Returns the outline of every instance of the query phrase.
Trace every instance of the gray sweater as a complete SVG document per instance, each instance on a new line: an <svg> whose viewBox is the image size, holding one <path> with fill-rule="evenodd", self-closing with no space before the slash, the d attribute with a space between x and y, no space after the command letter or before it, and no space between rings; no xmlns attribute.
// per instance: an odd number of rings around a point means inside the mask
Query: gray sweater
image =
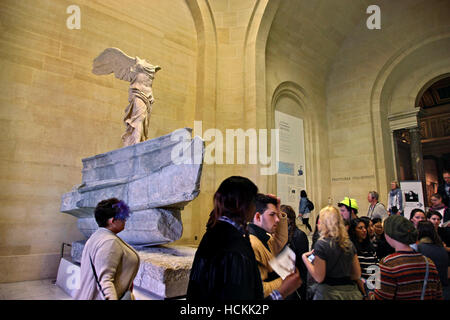
<svg viewBox="0 0 450 320"><path fill-rule="evenodd" d="M388 214L386 209L382 203L377 202L374 207L370 206L369 207L367 216L371 219L375 218L379 218L383 220L384 218L388 217Z"/></svg>

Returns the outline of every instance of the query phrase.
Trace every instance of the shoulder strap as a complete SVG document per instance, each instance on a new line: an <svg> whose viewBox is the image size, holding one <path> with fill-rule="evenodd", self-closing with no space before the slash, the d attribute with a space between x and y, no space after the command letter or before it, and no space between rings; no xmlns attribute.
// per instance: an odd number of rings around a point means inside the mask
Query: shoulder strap
<svg viewBox="0 0 450 320"><path fill-rule="evenodd" d="M429 266L428 259L424 256L426 264L426 272L421 295L421 300L424 300L425 293L428 279L429 271Z"/></svg>
<svg viewBox="0 0 450 320"><path fill-rule="evenodd" d="M91 264L92 269L93 271L96 282L99 288L101 293L102 293L104 299L106 299L106 295L105 295L101 286L99 282L93 262L91 257L89 256ZM122 295L119 300L120 300L126 295L127 291L125 291ZM139 255L134 250L132 250L138 257L138 262L139 260ZM116 238L118 238L129 247L123 240L118 237Z"/></svg>
<svg viewBox="0 0 450 320"><path fill-rule="evenodd" d="M376 205L372 207L372 205L369 206L369 210L368 214L369 218L372 218L373 213L376 206Z"/></svg>
<svg viewBox="0 0 450 320"><path fill-rule="evenodd" d="M91 265L94 275L96 282L104 298L106 298L106 297L100 284L98 280L98 279L94 265L91 257L89 256L91 264Z"/></svg>

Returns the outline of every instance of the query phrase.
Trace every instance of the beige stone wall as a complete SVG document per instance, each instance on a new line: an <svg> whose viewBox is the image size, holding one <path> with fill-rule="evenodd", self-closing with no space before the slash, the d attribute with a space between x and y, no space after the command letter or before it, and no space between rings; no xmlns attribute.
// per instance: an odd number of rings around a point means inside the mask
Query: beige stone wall
<svg viewBox="0 0 450 320"><path fill-rule="evenodd" d="M216 128L220 130L223 134L225 147L226 129L247 129L247 114L245 113L244 94L245 82L244 74L245 70L244 49L246 37L246 33L256 1L252 0L235 1L231 0L213 0L209 1L215 24L215 29L217 41L217 68L216 107L215 111L216 123ZM237 152L235 152L235 164L226 164L226 155L224 154L224 164L219 164L215 165L215 169L216 189L223 180L232 175L243 175L255 178L248 172L256 169L245 165L237 165Z"/></svg>
<svg viewBox="0 0 450 320"><path fill-rule="evenodd" d="M76 1L81 10L81 30L69 30L66 26L66 9L73 1L24 0L20 1L0 1L0 74L1 150L1 189L2 207L0 211L0 282L55 277L61 243L83 239L76 226L76 218L59 212L60 196L81 181L82 158L122 147L120 137L124 129L122 120L127 101L127 83L110 76L96 76L91 73L92 60L107 47L118 47L128 54L146 59L164 68L157 74L153 87L156 100L150 122L150 137L160 136L182 127L192 127L196 112L197 62L197 35L191 11L185 1L138 0L131 3L124 1ZM182 216L186 220L184 236L188 239L192 236L192 207L188 207Z"/></svg>
<svg viewBox="0 0 450 320"><path fill-rule="evenodd" d="M330 157L335 156L330 154L328 148L329 140L328 131L332 123L328 123L326 115L326 83L329 71L334 57L346 36L354 26L354 21L358 19L364 11L365 2L343 1L282 1L273 21L267 42L266 57L266 93L269 104L277 93L279 86L287 83L301 92L303 99L297 102L298 115L305 120L305 141L307 188L308 196L314 201L317 208L313 214L317 214L320 208L328 204L328 198L333 196L330 187L330 181L332 172L330 166ZM287 108L288 102L282 100L277 103L277 108ZM273 106L268 105L267 113L273 113ZM346 12L343 14L344 7Z"/></svg>
<svg viewBox="0 0 450 320"><path fill-rule="evenodd" d="M448 20L449 1L400 0L392 1L316 0L136 0L131 4L122 0L99 1L77 0L81 10L81 30L68 30L66 8L73 3L63 0L6 0L0 2L0 116L2 132L1 175L3 207L0 211L0 282L55 277L61 243L81 239L74 217L59 213L60 196L81 181L81 159L121 147L123 109L127 106L127 84L110 76L94 76L91 72L92 61L105 47L118 47L130 55L136 55L162 67L157 74L153 87L156 99L150 124L150 138L160 136L182 127L193 127L195 120L202 121L202 131L216 127L225 135L226 129L272 129L275 108L304 118L308 192L318 208L327 204L330 197L333 204L348 195L356 198L363 213L367 210L367 190L380 190L382 202L386 202L387 185L394 172L388 115L413 110L415 96L433 79L450 70L448 58L450 21ZM177 244L197 245L202 238L212 203L212 196L222 180L231 175L244 175L253 180L263 192L276 192L276 177L260 175L260 165L249 165L246 157L246 164L204 164L200 196L186 207L182 215L184 232ZM365 25L368 4L378 4L382 11L382 30L368 30Z"/></svg>
<svg viewBox="0 0 450 320"><path fill-rule="evenodd" d="M367 213L367 192L372 189L380 191L381 202L387 204L387 194L390 181L395 178L393 156L388 116L415 110L415 99L424 85L432 79L444 73L448 73L448 50L450 22L447 16L450 11L450 3L446 1L374 1L381 9L381 30L370 30L366 28L366 19L361 19L347 37L333 61L333 65L327 80L327 114L329 126L329 140L332 196L337 200L349 195L357 199L362 215ZM350 178L350 180L337 181L344 178Z"/></svg>

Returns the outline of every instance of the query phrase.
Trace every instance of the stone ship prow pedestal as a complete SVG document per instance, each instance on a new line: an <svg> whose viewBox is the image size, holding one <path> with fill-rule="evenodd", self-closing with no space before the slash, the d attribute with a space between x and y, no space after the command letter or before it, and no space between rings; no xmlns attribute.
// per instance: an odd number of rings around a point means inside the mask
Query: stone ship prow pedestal
<svg viewBox="0 0 450 320"><path fill-rule="evenodd" d="M141 265L134 282L135 287L160 298L169 298L185 295L190 271L195 252L195 248L164 245L180 239L183 231L181 215L183 208L199 195L204 151L204 141L198 137L191 138L192 128L178 129L170 134L137 144L83 159L82 183L62 196L60 211L78 217L77 226L87 239L98 229L94 216L95 205L102 200L114 197L123 200L129 205L131 213L123 231L117 235L135 248L141 257ZM72 243L72 259L74 263L80 263L85 240ZM74 296L73 290L67 290L64 281L64 270L59 270L57 283Z"/></svg>

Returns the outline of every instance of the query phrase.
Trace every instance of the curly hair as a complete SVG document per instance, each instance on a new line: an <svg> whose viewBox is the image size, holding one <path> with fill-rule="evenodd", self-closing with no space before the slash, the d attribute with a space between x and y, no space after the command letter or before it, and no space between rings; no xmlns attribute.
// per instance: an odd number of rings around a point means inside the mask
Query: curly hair
<svg viewBox="0 0 450 320"><path fill-rule="evenodd" d="M347 252L351 250L352 244L347 231L345 227L343 219L337 208L331 206L327 206L322 208L319 214L320 239L329 238L333 238L339 246L342 249Z"/></svg>
<svg viewBox="0 0 450 320"><path fill-rule="evenodd" d="M115 206L114 205L120 202L120 200L116 198L112 198L104 200L103 200L98 203L95 209L94 213L95 219L99 227L107 227L109 219L115 217L117 213L117 209L113 207Z"/></svg>

